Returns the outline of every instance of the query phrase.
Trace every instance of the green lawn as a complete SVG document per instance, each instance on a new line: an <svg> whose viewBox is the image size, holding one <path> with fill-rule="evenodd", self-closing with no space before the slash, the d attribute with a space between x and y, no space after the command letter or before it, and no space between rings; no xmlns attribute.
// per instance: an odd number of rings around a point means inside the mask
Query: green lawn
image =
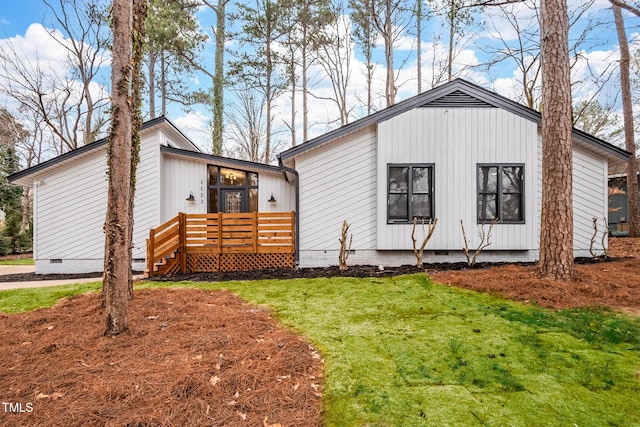
<svg viewBox="0 0 640 427"><path fill-rule="evenodd" d="M0 265L35 265L35 262L33 258L18 258L20 259L6 260L0 260Z"/></svg>
<svg viewBox="0 0 640 427"><path fill-rule="evenodd" d="M227 288L251 302L270 306L283 323L304 334L322 350L326 359L325 407L327 424L331 426L484 426L621 426L640 425L640 319L595 309L556 311L509 302L486 295L430 283L423 274L391 278L353 279L349 278L278 280L217 283L143 283L139 287L195 287L209 289ZM0 292L0 310L7 311L5 292Z"/></svg>

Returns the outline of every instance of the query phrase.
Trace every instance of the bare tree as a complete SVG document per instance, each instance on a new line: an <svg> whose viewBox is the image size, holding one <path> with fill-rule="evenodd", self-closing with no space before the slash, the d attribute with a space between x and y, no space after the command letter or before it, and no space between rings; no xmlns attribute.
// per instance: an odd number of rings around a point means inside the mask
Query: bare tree
<svg viewBox="0 0 640 427"><path fill-rule="evenodd" d="M341 7L337 6L331 10L331 18L330 23L324 26L321 30L323 41L319 45L317 61L325 72L330 81L333 95L323 99L329 99L335 104L339 113L339 125L346 125L349 121L349 116L352 110L349 100L348 90L352 74L351 61L353 54L353 45L350 26ZM323 98L316 95L315 98Z"/></svg>
<svg viewBox="0 0 640 427"><path fill-rule="evenodd" d="M541 44L540 31L541 25L540 10L535 0L523 0L516 5L511 3L500 6L498 14L489 14L489 19L497 44L482 48L492 60L481 66L491 72L494 68L503 66L507 62L515 63L519 73L518 80L520 87L520 102L530 108L540 110L541 83ZM588 58L581 52L594 46L592 35L598 31L604 23L589 16L589 25L584 26L584 20L592 8L595 0L590 0L575 5L568 13L568 25L576 34L570 46L571 70L585 68L589 76L572 79L572 92L577 93L583 86L588 85L589 89L596 88L589 101L593 100L608 83L613 67L607 67L600 72L593 67ZM502 33L513 34L513 37L505 37Z"/></svg>
<svg viewBox="0 0 640 427"><path fill-rule="evenodd" d="M572 187L572 144L571 87L568 36L568 14L566 0L541 0L542 32L541 36L542 54L542 76L543 80L542 99L542 147L543 151L542 172L542 198L540 254L537 270L538 276L561 280L569 280L574 278L575 272L573 252L573 210Z"/></svg>
<svg viewBox="0 0 640 427"><path fill-rule="evenodd" d="M30 111L29 115L46 124L55 139L54 147L59 154L91 142L97 138L106 124L106 116L102 114L108 105L107 91L101 92L95 81L99 69L106 60L104 53L107 41L104 11L98 4L85 2L80 0L60 0L60 7L47 3L61 32L50 31L51 38L67 51L67 63L62 67L49 64L39 56L34 60L25 59L19 47L7 40L0 48L0 92L16 102L20 109Z"/></svg>
<svg viewBox="0 0 640 427"><path fill-rule="evenodd" d="M106 313L106 335L116 335L128 330L128 300L133 298L132 285L132 261L133 201L135 186L135 172L138 159L139 133L141 122L140 106L142 85L141 72L144 19L146 15L146 0L113 0L112 11L112 29L114 36L112 51L112 125L108 144L109 176L108 203L105 224L105 261L103 287L103 303Z"/></svg>
<svg viewBox="0 0 640 427"><path fill-rule="evenodd" d="M290 32L291 28L287 26L283 15L289 11L281 2L269 0L254 0L251 4L247 3L238 4L238 15L234 17L243 21L242 30L238 37L242 47L252 49L236 53L236 59L230 65L229 76L235 80L248 84L255 90L261 91L265 95L266 113L265 161L268 162L273 156L272 146L273 128L273 110L275 99L286 89L286 84L283 80L278 56L276 50L284 35Z"/></svg>
<svg viewBox="0 0 640 427"><path fill-rule="evenodd" d="M44 0L44 3L52 14L58 30L63 32L67 38L61 39L55 35L55 30L50 30L52 39L69 52L69 56L75 76L81 84L80 97L84 102L76 102L74 106L75 112L74 131L82 130L82 146L96 140L96 134L106 122L102 116L94 117L99 107L107 105L109 99L105 96L94 100L91 86L96 80L99 70L108 61L104 53L110 41L107 24L108 6L104 1L72 0L57 0L57 5L52 1ZM82 120L82 125L78 124Z"/></svg>
<svg viewBox="0 0 640 427"><path fill-rule="evenodd" d="M349 6L351 10L351 20L353 23L352 31L354 40L359 44L361 53L365 56L365 74L367 90L367 98L365 104L367 108L367 115L372 114L373 102L372 92L373 76L376 66L373 55L375 44L375 30L373 26L373 19L371 15L372 5L375 0L349 0Z"/></svg>
<svg viewBox="0 0 640 427"><path fill-rule="evenodd" d="M376 0L371 3L372 8L371 13L373 20L373 26L376 30L382 39L384 44L384 54L386 67L385 90L385 96L387 108L395 104L398 88L396 84L396 74L394 66L395 45L411 22L412 16L410 9L406 7L405 2L400 0Z"/></svg>
<svg viewBox="0 0 640 427"><path fill-rule="evenodd" d="M596 100L588 101L585 100L573 106L573 118L575 127L587 133L612 143L616 143L620 138L624 131L620 116L616 112L617 109L614 103L602 104Z"/></svg>
<svg viewBox="0 0 640 427"><path fill-rule="evenodd" d="M627 10L631 12L637 16L640 17L640 7L636 1L633 5L628 2L623 1L619 0L610 0L610 2L614 5Z"/></svg>
<svg viewBox="0 0 640 427"><path fill-rule="evenodd" d="M540 26L539 9L534 1L525 1L524 4L528 13L523 13L522 7L518 9L511 7L501 7L500 24L496 24L493 20L490 20L494 33L498 35L497 40L499 48L485 48L486 52L494 59L486 65L489 69L501 65L506 61L515 62L520 74L520 79L522 98L521 103L532 109L537 109L537 103L539 99L540 67L540 36L538 30ZM500 35L505 31L505 25L515 35L514 39L505 38Z"/></svg>
<svg viewBox="0 0 640 427"><path fill-rule="evenodd" d="M264 142L266 134L265 102L264 97L260 92L251 90L248 86L242 89L234 91L236 100L232 109L227 118L228 125L226 131L226 137L228 141L227 150L235 157L264 164L265 160Z"/></svg>
<svg viewBox="0 0 640 427"><path fill-rule="evenodd" d="M422 51L421 53L422 45L422 22L424 18L423 7L423 0L416 0L415 14L416 22L416 45L417 79L417 92L419 95L422 91Z"/></svg>
<svg viewBox="0 0 640 427"><path fill-rule="evenodd" d="M620 6L614 3L613 8L620 49L620 83L623 105L623 112L625 143L626 150L632 153L627 164L627 188L629 211L629 237L640 237L640 196L638 184L638 165L636 156L635 133L631 92L631 88L629 75L630 71L630 56L628 43L624 26L624 22Z"/></svg>

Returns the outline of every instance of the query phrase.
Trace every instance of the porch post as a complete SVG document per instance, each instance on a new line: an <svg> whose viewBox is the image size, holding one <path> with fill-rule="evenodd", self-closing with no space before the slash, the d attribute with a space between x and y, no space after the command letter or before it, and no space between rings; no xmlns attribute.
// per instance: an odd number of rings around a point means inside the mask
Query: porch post
<svg viewBox="0 0 640 427"><path fill-rule="evenodd" d="M258 250L258 214L257 212L253 212L252 219L253 217L252 231L253 254L257 254Z"/></svg>
<svg viewBox="0 0 640 427"><path fill-rule="evenodd" d="M148 277L153 277L154 275L153 267L154 263L154 246L155 230L151 228L150 232L149 237L146 241L147 246L146 257L147 271Z"/></svg>
<svg viewBox="0 0 640 427"><path fill-rule="evenodd" d="M180 266L180 272L183 274L187 272L186 258L186 213L180 212L178 216L179 222L178 228L179 238L178 250Z"/></svg>

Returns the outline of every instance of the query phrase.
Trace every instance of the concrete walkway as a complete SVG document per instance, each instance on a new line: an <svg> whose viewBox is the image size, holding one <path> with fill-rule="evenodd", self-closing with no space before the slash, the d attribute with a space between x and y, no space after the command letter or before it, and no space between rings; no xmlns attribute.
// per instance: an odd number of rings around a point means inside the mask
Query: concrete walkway
<svg viewBox="0 0 640 427"><path fill-rule="evenodd" d="M0 291L3 290L45 287L96 282L102 282L102 277L94 277L92 278L80 278L74 279L52 280L25 281L23 282L0 282ZM35 272L35 265L0 265L0 275L30 273ZM143 278L143 275L134 275L134 281Z"/></svg>
<svg viewBox="0 0 640 427"><path fill-rule="evenodd" d="M31 273L35 272L35 265L0 265L0 275L17 274L27 273Z"/></svg>
<svg viewBox="0 0 640 427"><path fill-rule="evenodd" d="M99 277L95 277L93 278L65 279L66 280L42 280L36 281L14 282L0 282L0 291L4 290L47 287L64 285L86 283L95 282L99 282L103 279Z"/></svg>

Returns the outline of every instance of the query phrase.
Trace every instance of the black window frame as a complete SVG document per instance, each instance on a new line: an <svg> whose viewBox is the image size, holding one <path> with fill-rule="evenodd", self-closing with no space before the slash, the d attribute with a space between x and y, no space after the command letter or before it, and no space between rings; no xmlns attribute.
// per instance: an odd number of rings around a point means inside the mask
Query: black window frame
<svg viewBox="0 0 640 427"><path fill-rule="evenodd" d="M489 223L504 224L525 224L525 163L478 163L476 169L476 198L477 224L485 224ZM520 195L520 219L503 219L503 196L504 196L502 180L503 168L516 167L521 168ZM482 219L479 207L480 194L493 194L486 192L481 192L481 184L479 178L479 173L481 168L498 168L498 177L496 185L496 196L497 200L496 213L496 219ZM518 194L516 193L507 193L510 194Z"/></svg>
<svg viewBox="0 0 640 427"><path fill-rule="evenodd" d="M426 217L417 217L419 219L429 220L435 218L435 163L389 163L387 166L387 188L386 192L387 196L387 224L411 224L416 217L413 215L413 207L411 201L414 194L427 194L430 196L429 205L431 215ZM390 215L390 201L391 189L390 176L391 168L408 168L407 208L407 218L392 218ZM429 177L430 187L427 193L422 192L418 193L414 193L413 188L413 168L425 168L429 170Z"/></svg>

